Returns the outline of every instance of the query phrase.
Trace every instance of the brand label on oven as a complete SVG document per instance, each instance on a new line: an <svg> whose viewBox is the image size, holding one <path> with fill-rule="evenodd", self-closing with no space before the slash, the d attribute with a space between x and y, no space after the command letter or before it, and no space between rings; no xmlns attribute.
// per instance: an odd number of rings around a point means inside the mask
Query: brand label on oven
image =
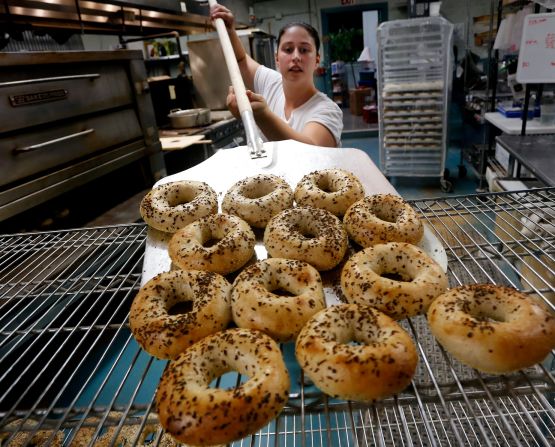
<svg viewBox="0 0 555 447"><path fill-rule="evenodd" d="M20 106L30 105L38 103L47 102L64 99L68 96L68 91L64 89L58 89L54 90L44 91L26 94L16 95L9 96L11 105L15 107Z"/></svg>

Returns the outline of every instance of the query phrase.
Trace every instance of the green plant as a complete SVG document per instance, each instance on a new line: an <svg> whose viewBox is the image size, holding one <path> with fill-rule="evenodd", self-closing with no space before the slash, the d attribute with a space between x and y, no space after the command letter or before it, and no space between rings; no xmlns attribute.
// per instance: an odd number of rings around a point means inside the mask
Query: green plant
<svg viewBox="0 0 555 447"><path fill-rule="evenodd" d="M332 61L340 60L346 62L352 62L357 60L363 48L363 33L362 29L357 29L352 28L348 29L341 29L336 33L329 33L330 57Z"/></svg>

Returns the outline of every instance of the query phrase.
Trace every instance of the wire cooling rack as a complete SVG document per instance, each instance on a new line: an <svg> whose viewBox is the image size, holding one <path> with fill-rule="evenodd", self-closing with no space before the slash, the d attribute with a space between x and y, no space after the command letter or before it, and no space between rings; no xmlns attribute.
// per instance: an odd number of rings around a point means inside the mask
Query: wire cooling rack
<svg viewBox="0 0 555 447"><path fill-rule="evenodd" d="M0 236L0 437L2 445L175 445L158 423L152 398L166 363L152 358L140 349L128 331L127 318L130 305L139 288L147 228L143 224L67 231ZM291 343L281 346L292 378L291 399L282 414L259 432L233 444L237 446L412 446L478 445L555 446L555 359L553 351L543 363L512 374L497 376L483 374L459 364L434 341L422 316L401 322L415 341L421 359L411 386L397 396L370 405L329 399L309 383L295 361ZM411 202L441 241L448 255L450 286L481 282L511 285L540 300L555 312L555 188L523 192L460 196ZM220 380L240 380L231 372Z"/></svg>

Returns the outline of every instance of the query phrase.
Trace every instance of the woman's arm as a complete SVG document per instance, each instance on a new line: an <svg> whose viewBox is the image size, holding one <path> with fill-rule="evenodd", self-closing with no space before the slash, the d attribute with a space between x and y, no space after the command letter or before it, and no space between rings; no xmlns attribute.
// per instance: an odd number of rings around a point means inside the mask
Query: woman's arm
<svg viewBox="0 0 555 447"><path fill-rule="evenodd" d="M264 135L271 141L277 141L291 139L304 143L317 146L332 147L337 147L338 145L333 135L327 127L322 124L315 122L308 122L300 132L296 131L285 122L277 115L270 110L263 96L247 90L247 96L251 104L256 123ZM227 99L227 105L234 115L239 118L237 103L232 86L230 88Z"/></svg>
<svg viewBox="0 0 555 447"><path fill-rule="evenodd" d="M247 54L239 37L235 29L235 19L233 13L223 5L217 4L211 8L210 15L211 19L221 18L224 22L234 51L243 80L247 88L252 89L254 88L254 79L256 71L260 64Z"/></svg>

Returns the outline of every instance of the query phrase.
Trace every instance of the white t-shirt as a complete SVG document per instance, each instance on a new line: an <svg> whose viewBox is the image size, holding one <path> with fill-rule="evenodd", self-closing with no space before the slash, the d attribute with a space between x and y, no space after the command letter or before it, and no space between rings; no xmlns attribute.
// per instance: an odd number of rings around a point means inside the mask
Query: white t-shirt
<svg viewBox="0 0 555 447"><path fill-rule="evenodd" d="M343 115L340 107L324 94L320 92L315 93L309 100L299 107L293 110L289 119L285 119L285 100L282 82L282 77L280 73L261 65L256 71L254 81L254 91L264 97L271 111L275 113L289 125L293 129L300 132L308 122L316 122L322 124L331 132L335 139L337 146L340 146L341 133L343 128Z"/></svg>

